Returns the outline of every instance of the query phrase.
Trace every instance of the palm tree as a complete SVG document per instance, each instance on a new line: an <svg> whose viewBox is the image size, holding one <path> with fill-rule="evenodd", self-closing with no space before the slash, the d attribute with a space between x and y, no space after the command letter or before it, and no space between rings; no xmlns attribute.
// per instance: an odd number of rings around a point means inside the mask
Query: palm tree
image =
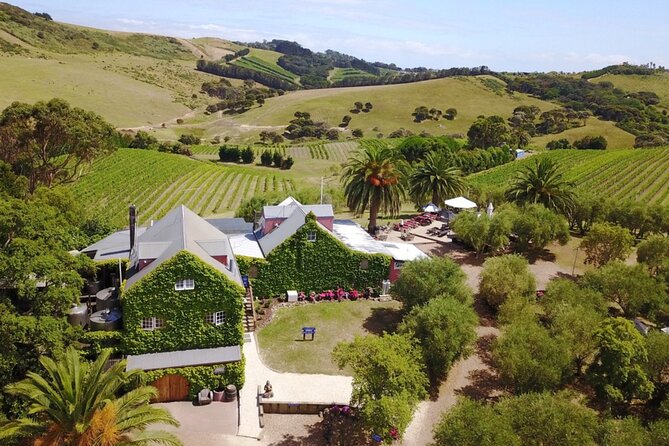
<svg viewBox="0 0 669 446"><path fill-rule="evenodd" d="M443 152L429 152L421 163L416 168L409 178L410 189L410 193L418 205L427 197L431 197L432 203L438 205L447 199L461 195L466 189L465 183L460 170L450 164L450 162Z"/></svg>
<svg viewBox="0 0 669 446"><path fill-rule="evenodd" d="M178 426L178 422L164 409L149 405L149 400L157 395L157 390L150 386L141 386L124 393L123 388L133 380L139 371L124 372L125 361L114 364L108 370L104 368L111 352L105 350L94 363L83 362L74 348L70 348L60 363L45 357L39 360L47 374L43 375L32 372L22 381L6 386L7 393L25 398L30 404L29 417L0 424L0 440L12 437L29 436L34 438L33 446L141 446L153 444L176 446L182 443L173 435L163 431L146 431L146 427L154 422Z"/></svg>
<svg viewBox="0 0 669 446"><path fill-rule="evenodd" d="M558 165L548 158L544 157L527 166L519 172L514 183L506 192L507 199L521 203L539 203L550 209L566 214L573 208L574 200L573 183L565 181Z"/></svg>
<svg viewBox="0 0 669 446"><path fill-rule="evenodd" d="M369 208L370 215L368 230L372 234L375 228L379 211L395 216L399 214L402 202L406 195L405 181L407 168L407 164L395 151L384 145L369 145L350 157L342 172L342 181L347 202L347 206L358 215L362 214Z"/></svg>

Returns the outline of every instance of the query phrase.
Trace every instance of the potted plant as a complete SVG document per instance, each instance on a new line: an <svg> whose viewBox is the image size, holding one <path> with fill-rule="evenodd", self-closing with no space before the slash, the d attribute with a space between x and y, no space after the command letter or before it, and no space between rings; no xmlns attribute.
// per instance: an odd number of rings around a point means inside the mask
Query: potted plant
<svg viewBox="0 0 669 446"><path fill-rule="evenodd" d="M214 371L214 375L218 376L218 385L213 392L213 401L217 401L220 402L224 401L225 389L223 385L223 376L225 373L225 366L217 367Z"/></svg>

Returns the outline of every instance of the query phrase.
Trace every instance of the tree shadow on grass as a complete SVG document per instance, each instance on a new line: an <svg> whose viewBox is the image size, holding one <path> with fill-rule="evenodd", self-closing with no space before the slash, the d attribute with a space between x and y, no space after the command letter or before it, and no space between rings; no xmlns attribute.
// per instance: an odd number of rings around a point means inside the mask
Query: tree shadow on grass
<svg viewBox="0 0 669 446"><path fill-rule="evenodd" d="M363 323L363 327L369 332L373 334L380 335L384 332L393 333L396 331L398 326L402 319L402 312L400 309L390 308L372 308L371 314Z"/></svg>
<svg viewBox="0 0 669 446"><path fill-rule="evenodd" d="M525 256L530 264L534 264L537 260L541 260L547 262L555 262L556 258L555 254L551 252L547 249L543 249L539 250L530 250L525 253Z"/></svg>

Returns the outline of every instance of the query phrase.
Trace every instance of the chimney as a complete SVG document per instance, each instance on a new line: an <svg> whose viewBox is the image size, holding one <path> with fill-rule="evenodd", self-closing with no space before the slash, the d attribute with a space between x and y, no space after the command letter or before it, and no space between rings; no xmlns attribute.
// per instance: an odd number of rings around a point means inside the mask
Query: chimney
<svg viewBox="0 0 669 446"><path fill-rule="evenodd" d="M132 253L135 244L136 230L136 208L134 204L129 206L129 220L130 242L130 253Z"/></svg>

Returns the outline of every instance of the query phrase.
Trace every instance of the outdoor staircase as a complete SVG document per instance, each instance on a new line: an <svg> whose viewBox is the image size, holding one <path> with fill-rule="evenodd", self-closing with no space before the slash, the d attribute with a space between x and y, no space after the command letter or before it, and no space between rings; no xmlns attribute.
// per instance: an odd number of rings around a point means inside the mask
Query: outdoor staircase
<svg viewBox="0 0 669 446"><path fill-rule="evenodd" d="M256 326L255 322L256 318L253 302L254 300L251 286L249 287L244 298L244 309L245 311L243 323L245 332L251 332L255 331Z"/></svg>

